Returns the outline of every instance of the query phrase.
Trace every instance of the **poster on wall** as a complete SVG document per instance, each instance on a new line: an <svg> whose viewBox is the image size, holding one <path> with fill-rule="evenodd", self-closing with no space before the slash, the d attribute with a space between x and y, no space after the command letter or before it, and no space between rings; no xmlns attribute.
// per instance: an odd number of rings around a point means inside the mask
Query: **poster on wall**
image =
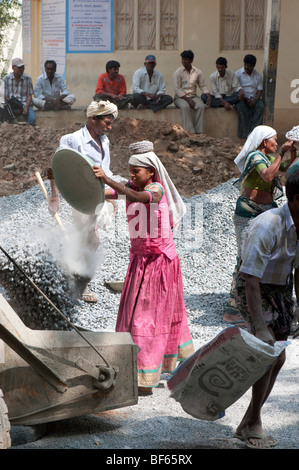
<svg viewBox="0 0 299 470"><path fill-rule="evenodd" d="M113 48L113 0L66 0L66 5L67 11L66 15L67 35L67 53L103 53L112 52Z"/></svg>
<svg viewBox="0 0 299 470"><path fill-rule="evenodd" d="M44 62L47 60L54 60L57 64L57 73L61 74L65 78L66 73L65 30L65 12L66 14L65 0L43 0L42 3L42 67L41 72L44 72Z"/></svg>
<svg viewBox="0 0 299 470"><path fill-rule="evenodd" d="M22 36L23 50L23 54L26 53L31 53L31 0L23 0L22 3Z"/></svg>

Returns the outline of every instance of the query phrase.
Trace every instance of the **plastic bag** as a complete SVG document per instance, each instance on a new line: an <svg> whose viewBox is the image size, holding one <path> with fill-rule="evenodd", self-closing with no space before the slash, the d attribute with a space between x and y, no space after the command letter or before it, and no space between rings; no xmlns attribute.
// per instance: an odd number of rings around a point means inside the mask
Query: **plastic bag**
<svg viewBox="0 0 299 470"><path fill-rule="evenodd" d="M209 421L217 420L225 415L225 410L242 396L258 379L262 377L272 363L287 346L288 342L277 342L272 346L258 339L250 333L235 326L225 329L207 344L198 350L181 364L169 377L167 384L173 398L180 403L185 412L196 418Z"/></svg>

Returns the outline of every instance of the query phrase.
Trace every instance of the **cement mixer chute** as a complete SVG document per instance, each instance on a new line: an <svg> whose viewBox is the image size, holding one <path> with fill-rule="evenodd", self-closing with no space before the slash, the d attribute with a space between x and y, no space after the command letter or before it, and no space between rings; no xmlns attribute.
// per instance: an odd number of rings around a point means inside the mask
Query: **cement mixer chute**
<svg viewBox="0 0 299 470"><path fill-rule="evenodd" d="M139 348L133 342L130 333L98 332L84 332L87 342L74 331L34 330L27 328L6 300L0 294L0 385L8 411L10 425L25 425L30 426L133 405L138 402L137 370L137 355ZM98 354L88 343L93 343L96 349L107 358L109 366L98 364ZM62 392L56 385L62 380L66 386ZM9 338L9 346L5 341ZM17 346L13 344L15 337ZM3 435L3 425L1 430Z"/></svg>

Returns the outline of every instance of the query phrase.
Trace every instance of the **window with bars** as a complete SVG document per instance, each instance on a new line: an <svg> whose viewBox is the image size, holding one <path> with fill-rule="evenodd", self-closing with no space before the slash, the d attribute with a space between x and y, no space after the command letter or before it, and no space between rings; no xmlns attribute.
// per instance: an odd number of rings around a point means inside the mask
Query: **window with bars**
<svg viewBox="0 0 299 470"><path fill-rule="evenodd" d="M220 46L221 50L259 50L264 48L264 33L266 6L266 0L221 0L221 23Z"/></svg>
<svg viewBox="0 0 299 470"><path fill-rule="evenodd" d="M178 34L180 0L114 0L115 9L114 14L115 35L114 40L115 46L115 50L178 50L179 45Z"/></svg>

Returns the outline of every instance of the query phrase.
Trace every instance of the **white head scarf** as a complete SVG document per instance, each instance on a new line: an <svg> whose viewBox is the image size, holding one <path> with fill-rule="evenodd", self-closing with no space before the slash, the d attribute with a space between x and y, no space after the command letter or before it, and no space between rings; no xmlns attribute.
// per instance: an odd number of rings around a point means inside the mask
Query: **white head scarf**
<svg viewBox="0 0 299 470"><path fill-rule="evenodd" d="M108 101L92 101L90 105L88 106L86 114L88 118L89 117L101 115L113 115L114 119L116 119L118 115L118 109L116 105L115 104Z"/></svg>
<svg viewBox="0 0 299 470"><path fill-rule="evenodd" d="M162 163L153 151L153 143L149 141L141 141L130 145L129 148L131 155L129 159L129 165L144 167L153 167L155 171L154 181L160 182L165 189L174 230L176 230L180 222L186 211L186 207L182 199L169 176L167 171Z"/></svg>
<svg viewBox="0 0 299 470"><path fill-rule="evenodd" d="M243 173L245 160L248 154L253 151L258 149L264 139L268 139L275 136L277 133L274 128L267 126L261 125L254 128L254 129L247 138L242 150L238 155L234 161L238 167L241 173Z"/></svg>

